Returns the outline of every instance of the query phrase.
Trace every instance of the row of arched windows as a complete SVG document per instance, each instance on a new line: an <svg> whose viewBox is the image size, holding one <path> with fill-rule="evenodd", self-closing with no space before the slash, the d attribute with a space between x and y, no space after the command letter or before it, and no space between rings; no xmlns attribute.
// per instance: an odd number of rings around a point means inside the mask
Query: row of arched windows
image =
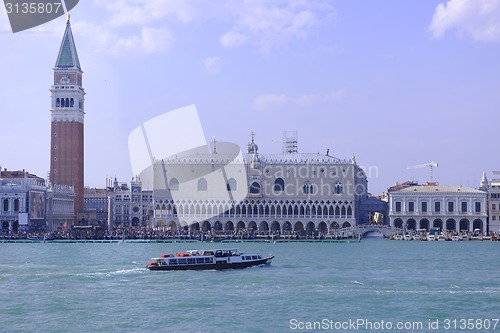
<svg viewBox="0 0 500 333"><path fill-rule="evenodd" d="M244 204L244 203L231 207L225 204L214 205L212 204L189 204L157 204L155 208L155 216L161 216L172 215L198 217L210 217L214 216L235 217L245 216L250 217L301 218L299 217L322 218L353 218L353 206L349 203L340 203L327 205L323 204L260 204L254 203Z"/></svg>
<svg viewBox="0 0 500 333"><path fill-rule="evenodd" d="M18 212L20 209L20 202L18 198L15 198L13 202L13 211ZM3 211L5 212L9 211L10 201L8 198L4 198L6 199L3 199Z"/></svg>
<svg viewBox="0 0 500 333"><path fill-rule="evenodd" d="M207 191L208 189L208 183L206 179L201 177L198 181L197 186L197 190L200 191ZM234 178L230 178L227 183L226 185L227 189L227 191L236 191L237 189L237 183L235 179ZM173 191L178 191L179 189L179 182L176 178L172 178L169 182L168 185L170 190Z"/></svg>
<svg viewBox="0 0 500 333"><path fill-rule="evenodd" d="M74 99L72 98L57 98L56 101L56 107L73 107L74 105Z"/></svg>
<svg viewBox="0 0 500 333"><path fill-rule="evenodd" d="M227 221L217 221L213 222L207 221L191 223L188 228L191 232L200 231L227 232L245 230L255 232L264 233L272 231L285 234L289 234L293 232L306 232L306 234L314 234L318 232L325 234L337 234L339 231L342 232L341 228L348 228L352 226L350 222L328 222L322 221L318 223L311 221L307 223L299 221L292 223L288 221L282 222L275 221L273 222L262 221L258 223L254 221L241 221L237 222ZM163 221L159 221L158 225L166 226L171 230L178 230L184 228L177 222L171 221L167 224Z"/></svg>
<svg viewBox="0 0 500 333"><path fill-rule="evenodd" d="M281 178L277 178L274 183L273 190L275 194L279 194L285 190L285 181ZM313 194L317 193L317 186L308 181L302 187L303 194ZM201 178L198 180L197 189L199 191L208 191L208 183L205 178ZM261 190L261 186L259 182L252 182L249 190L250 194L260 194ZM169 182L169 189L172 191L179 191L179 182L177 178L172 178ZM237 191L237 183L234 178L230 178L226 185L228 191ZM343 194L343 186L341 182L334 183L333 194Z"/></svg>

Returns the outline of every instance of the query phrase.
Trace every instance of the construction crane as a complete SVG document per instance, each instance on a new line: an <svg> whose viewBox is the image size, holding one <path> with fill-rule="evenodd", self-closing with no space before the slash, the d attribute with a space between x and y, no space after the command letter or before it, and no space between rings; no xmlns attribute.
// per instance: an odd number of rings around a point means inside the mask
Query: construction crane
<svg viewBox="0 0 500 333"><path fill-rule="evenodd" d="M418 165L412 166L408 166L407 169L413 169L429 167L429 174L431 184L433 181L433 169L434 167L438 167L438 163L434 162L430 162L430 163Z"/></svg>

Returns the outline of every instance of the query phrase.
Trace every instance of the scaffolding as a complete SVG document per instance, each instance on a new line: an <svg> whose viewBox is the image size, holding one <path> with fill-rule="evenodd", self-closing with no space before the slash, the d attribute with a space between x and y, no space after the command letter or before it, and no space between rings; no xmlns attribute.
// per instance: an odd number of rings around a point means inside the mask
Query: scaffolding
<svg viewBox="0 0 500 333"><path fill-rule="evenodd" d="M298 153L298 140L297 131L284 131L283 134L283 154L294 154Z"/></svg>

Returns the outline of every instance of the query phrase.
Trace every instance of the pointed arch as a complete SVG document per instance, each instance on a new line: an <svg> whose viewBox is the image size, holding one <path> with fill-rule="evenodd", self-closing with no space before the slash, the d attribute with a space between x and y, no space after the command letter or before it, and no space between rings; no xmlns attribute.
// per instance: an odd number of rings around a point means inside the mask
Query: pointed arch
<svg viewBox="0 0 500 333"><path fill-rule="evenodd" d="M237 182L234 178L230 178L227 183L227 190L230 191L237 191Z"/></svg>
<svg viewBox="0 0 500 333"><path fill-rule="evenodd" d="M269 230L269 226L267 222L266 221L262 221L260 224L259 229L259 231L264 232L268 232Z"/></svg>
<svg viewBox="0 0 500 333"><path fill-rule="evenodd" d="M172 178L171 180L170 178L169 185L169 189L172 191L178 191L179 189L179 182L177 178Z"/></svg>
<svg viewBox="0 0 500 333"><path fill-rule="evenodd" d="M261 188L260 184L257 182L253 182L250 187L250 194L260 194Z"/></svg>
<svg viewBox="0 0 500 333"><path fill-rule="evenodd" d="M199 179L197 185L197 190L200 191L207 191L208 187L208 184L206 179L202 177L202 178Z"/></svg>
<svg viewBox="0 0 500 333"><path fill-rule="evenodd" d="M281 178L277 178L274 183L274 185L273 189L275 194L278 194L285 190L285 184L283 179Z"/></svg>

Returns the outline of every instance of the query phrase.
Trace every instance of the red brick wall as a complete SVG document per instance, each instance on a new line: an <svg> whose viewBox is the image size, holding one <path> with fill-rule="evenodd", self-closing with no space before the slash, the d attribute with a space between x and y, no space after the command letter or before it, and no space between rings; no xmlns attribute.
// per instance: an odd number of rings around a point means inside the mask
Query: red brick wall
<svg viewBox="0 0 500 333"><path fill-rule="evenodd" d="M50 173L50 179L53 184L74 186L75 190L75 213L83 211L84 201L84 128L82 123L71 121L57 121L51 123L51 150Z"/></svg>

